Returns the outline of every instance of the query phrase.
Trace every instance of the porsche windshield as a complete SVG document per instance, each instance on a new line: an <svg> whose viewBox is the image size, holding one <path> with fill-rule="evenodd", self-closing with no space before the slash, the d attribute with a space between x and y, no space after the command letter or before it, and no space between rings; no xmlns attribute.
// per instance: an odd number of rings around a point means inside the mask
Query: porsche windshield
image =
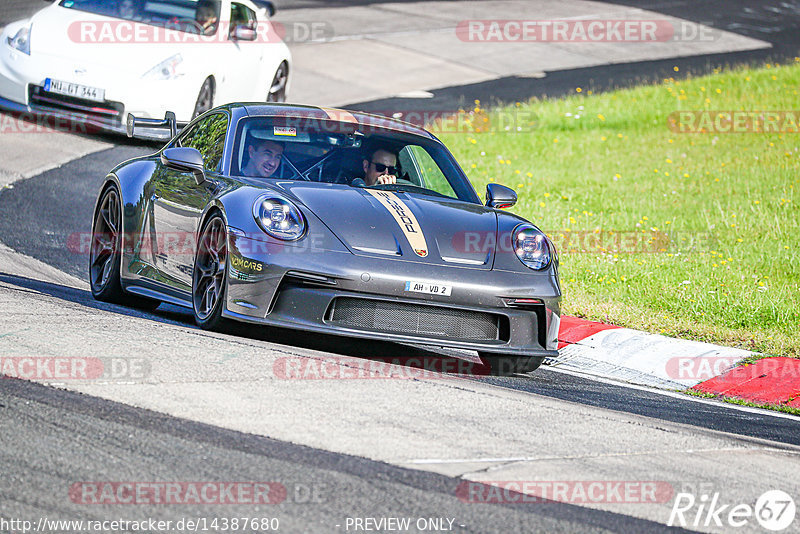
<svg viewBox="0 0 800 534"><path fill-rule="evenodd" d="M62 0L59 5L65 8L158 26L173 30L204 35L210 35L216 32L220 15L220 0Z"/></svg>
<svg viewBox="0 0 800 534"><path fill-rule="evenodd" d="M362 134L351 124L337 122L311 126L290 125L291 121L275 122L271 119L255 118L241 121L238 131L231 174L255 178L268 178L298 180L398 190L459 199L472 202L476 199L474 191L451 157L439 143L416 136L385 131Z"/></svg>

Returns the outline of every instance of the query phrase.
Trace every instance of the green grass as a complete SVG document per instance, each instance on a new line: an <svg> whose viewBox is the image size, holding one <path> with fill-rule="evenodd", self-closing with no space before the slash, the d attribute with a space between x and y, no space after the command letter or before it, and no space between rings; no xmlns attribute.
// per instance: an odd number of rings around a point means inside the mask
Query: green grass
<svg viewBox="0 0 800 534"><path fill-rule="evenodd" d="M684 134L671 131L666 118L678 110L800 110L800 62L791 65L732 70L684 80L668 79L659 84L593 95L584 90L558 100L535 100L500 110L467 110L472 127L463 133L440 133L440 137L453 152L480 191L492 180L516 189L520 202L510 210L531 220L553 237L560 249L565 313L675 336L704 340L776 354L800 356L800 133ZM516 122L508 132L491 126L498 116ZM623 247L613 245L616 236L624 237ZM532 128L525 119L536 117Z"/></svg>

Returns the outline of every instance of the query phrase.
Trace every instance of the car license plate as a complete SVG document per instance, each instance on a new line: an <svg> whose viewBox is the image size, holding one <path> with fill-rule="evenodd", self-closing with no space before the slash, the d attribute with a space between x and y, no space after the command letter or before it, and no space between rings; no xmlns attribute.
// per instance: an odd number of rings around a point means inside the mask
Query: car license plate
<svg viewBox="0 0 800 534"><path fill-rule="evenodd" d="M49 92L100 102L105 101L105 92L103 89L72 83L56 80L49 78L45 80L44 91Z"/></svg>
<svg viewBox="0 0 800 534"><path fill-rule="evenodd" d="M451 296L452 286L421 281L411 281L406 281L405 286L405 291L411 292L440 295L443 296Z"/></svg>

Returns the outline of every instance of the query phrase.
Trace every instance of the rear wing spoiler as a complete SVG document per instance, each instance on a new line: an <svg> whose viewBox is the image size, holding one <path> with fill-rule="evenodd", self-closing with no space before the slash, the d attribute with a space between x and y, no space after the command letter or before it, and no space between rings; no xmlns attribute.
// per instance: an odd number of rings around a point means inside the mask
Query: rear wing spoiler
<svg viewBox="0 0 800 534"><path fill-rule="evenodd" d="M130 139L134 137L136 128L155 129L168 129L170 132L170 137L175 137L179 131L185 127L188 123L179 123L174 112L166 112L164 119L153 119L139 118L129 113L127 116L127 135Z"/></svg>

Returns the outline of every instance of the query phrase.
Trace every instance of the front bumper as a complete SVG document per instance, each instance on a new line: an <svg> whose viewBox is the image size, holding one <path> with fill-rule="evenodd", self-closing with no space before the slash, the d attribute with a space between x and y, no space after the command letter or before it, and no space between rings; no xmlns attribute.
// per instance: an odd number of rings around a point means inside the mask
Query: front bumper
<svg viewBox="0 0 800 534"><path fill-rule="evenodd" d="M102 66L90 66L84 69L77 69L75 59L38 54L33 58L11 48L4 40L0 44L0 108L15 112L48 115L61 119L84 123L94 128L121 133L126 132L125 119L128 113L145 118L162 118L167 111L174 111L182 121L188 121L192 115L196 97L203 81L186 76L172 80L146 81L122 67L110 69ZM106 102L96 103L43 92L46 78L54 79L104 89Z"/></svg>
<svg viewBox="0 0 800 534"><path fill-rule="evenodd" d="M556 357L561 296L557 278L554 272L536 273L497 271L398 260L326 250L304 249L285 245L271 246L267 252L251 239L231 235L226 310L222 313L226 317L244 322L355 337L461 348L501 354ZM406 282L419 280L452 286L451 296L406 292ZM344 303L355 307L345 321L337 314ZM517 299L533 299L537 302L517 303ZM358 315L360 307L370 310L363 316Z"/></svg>

